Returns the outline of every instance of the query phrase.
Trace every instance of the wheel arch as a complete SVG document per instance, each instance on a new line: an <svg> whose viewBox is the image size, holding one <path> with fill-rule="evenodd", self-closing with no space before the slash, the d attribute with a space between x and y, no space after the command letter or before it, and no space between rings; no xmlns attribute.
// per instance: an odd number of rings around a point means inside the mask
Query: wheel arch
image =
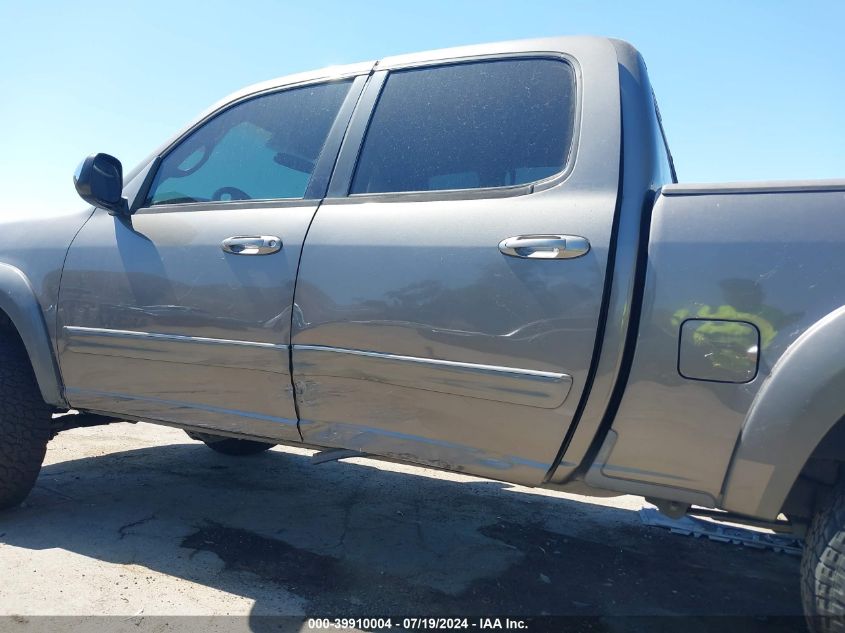
<svg viewBox="0 0 845 633"><path fill-rule="evenodd" d="M42 396L48 404L62 407L67 406L62 393L61 379L42 310L31 284L25 274L19 269L9 264L0 263L0 309L8 318L25 347Z"/></svg>
<svg viewBox="0 0 845 633"><path fill-rule="evenodd" d="M841 306L818 321L800 336L776 363L770 375L756 396L745 419L725 484L722 505L726 509L752 516L773 519L780 513L789 494L809 459L845 414L845 306Z"/></svg>

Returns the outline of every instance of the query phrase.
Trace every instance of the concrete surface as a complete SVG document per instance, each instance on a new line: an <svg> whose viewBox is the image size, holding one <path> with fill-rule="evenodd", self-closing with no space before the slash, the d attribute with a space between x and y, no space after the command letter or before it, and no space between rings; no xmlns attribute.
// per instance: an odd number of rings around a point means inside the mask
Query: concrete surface
<svg viewBox="0 0 845 633"><path fill-rule="evenodd" d="M243 630L255 629L261 615L286 614L303 616L551 614L600 615L734 614L755 616L765 630L773 630L759 617L800 614L797 557L683 537L642 525L636 512L645 502L640 498L591 499L364 459L311 466L306 449L277 448L255 457L235 458L217 454L178 430L146 424L120 424L65 432L52 441L38 485L22 508L0 514L0 615L36 616L113 614L133 623L155 615L251 615L240 619Z"/></svg>

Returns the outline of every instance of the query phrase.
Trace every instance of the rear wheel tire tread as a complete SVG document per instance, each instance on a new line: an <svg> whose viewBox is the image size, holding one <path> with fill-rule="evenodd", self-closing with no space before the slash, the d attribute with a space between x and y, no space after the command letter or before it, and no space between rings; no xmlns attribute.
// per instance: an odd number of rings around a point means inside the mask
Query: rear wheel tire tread
<svg viewBox="0 0 845 633"><path fill-rule="evenodd" d="M804 610L807 615L810 628L815 633L845 633L845 482L841 482L834 490L830 497L814 517L807 535L804 554L801 563L801 591Z"/></svg>

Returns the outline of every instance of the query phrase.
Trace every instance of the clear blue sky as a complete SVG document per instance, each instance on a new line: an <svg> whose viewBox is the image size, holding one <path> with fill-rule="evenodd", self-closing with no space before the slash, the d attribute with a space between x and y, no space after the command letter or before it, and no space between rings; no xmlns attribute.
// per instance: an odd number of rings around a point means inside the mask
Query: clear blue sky
<svg viewBox="0 0 845 633"><path fill-rule="evenodd" d="M127 170L214 101L247 84L297 71L446 46L549 35L594 34L624 38L639 48L648 63L681 181L845 177L845 1L614 2L579 0L472 1L468 0L384 1L159 1L47 2L0 0L0 133L2 156L0 212L15 213L84 206L73 190L71 175L79 159L100 150L118 156Z"/></svg>

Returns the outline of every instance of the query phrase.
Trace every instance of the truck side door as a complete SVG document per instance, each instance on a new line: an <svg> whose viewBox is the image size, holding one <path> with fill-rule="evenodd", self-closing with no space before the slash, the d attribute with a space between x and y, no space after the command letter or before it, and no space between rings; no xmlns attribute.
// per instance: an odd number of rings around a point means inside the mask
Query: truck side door
<svg viewBox="0 0 845 633"><path fill-rule="evenodd" d="M293 367L303 440L529 484L541 482L558 452L583 396L598 334L618 184L619 92L583 83L579 60L569 52L516 47L437 60L401 58L379 62L350 125L327 198L312 223L303 252L295 298L303 318L292 327ZM617 72L610 45L590 55L607 63L602 72Z"/></svg>
<svg viewBox="0 0 845 633"><path fill-rule="evenodd" d="M131 218L120 218L98 209L74 240L67 257L59 292L60 361L68 402L75 407L203 427L299 440L289 372L289 341L294 281L304 235L326 187L315 182L321 172L330 173L342 135L365 78L361 77L277 89L244 98L213 114L164 152L151 173L147 191Z"/></svg>

